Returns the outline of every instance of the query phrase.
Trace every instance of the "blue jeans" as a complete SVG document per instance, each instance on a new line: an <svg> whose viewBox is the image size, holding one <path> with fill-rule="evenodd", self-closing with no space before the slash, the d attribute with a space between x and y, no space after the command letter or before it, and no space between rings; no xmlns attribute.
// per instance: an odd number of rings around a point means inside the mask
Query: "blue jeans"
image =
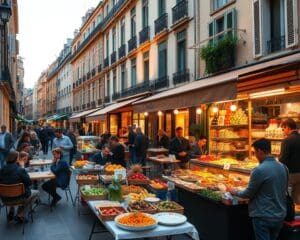
<svg viewBox="0 0 300 240"><path fill-rule="evenodd" d="M282 226L283 224L283 220L277 221L279 220L272 220L261 218L252 218L252 221L256 240L277 240L279 234Z"/></svg>
<svg viewBox="0 0 300 240"><path fill-rule="evenodd" d="M7 153L1 152L0 153L0 168L2 168L5 164L6 166L6 161L5 160Z"/></svg>

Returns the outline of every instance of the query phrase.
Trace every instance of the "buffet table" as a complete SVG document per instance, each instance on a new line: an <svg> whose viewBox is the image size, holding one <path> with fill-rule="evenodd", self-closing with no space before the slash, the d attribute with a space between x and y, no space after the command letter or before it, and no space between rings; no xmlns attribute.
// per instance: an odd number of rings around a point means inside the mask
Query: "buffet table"
<svg viewBox="0 0 300 240"><path fill-rule="evenodd" d="M191 223L187 222L181 225L173 226L167 226L159 225L155 228L151 230L143 231L129 231L123 230L116 226L115 221L102 221L97 210L96 209L95 205L102 201L88 201L88 205L95 215L97 217L93 225L89 238L89 240L92 238L92 235L100 232L95 232L95 228L96 224L100 221L107 231L111 233L116 240L121 239L136 239L154 237L168 236L172 235L187 234L194 240L199 240L199 236L197 231L195 227Z"/></svg>
<svg viewBox="0 0 300 240"><path fill-rule="evenodd" d="M55 175L50 171L42 171L40 172L28 172L28 174L31 180L39 180L54 179L55 177Z"/></svg>

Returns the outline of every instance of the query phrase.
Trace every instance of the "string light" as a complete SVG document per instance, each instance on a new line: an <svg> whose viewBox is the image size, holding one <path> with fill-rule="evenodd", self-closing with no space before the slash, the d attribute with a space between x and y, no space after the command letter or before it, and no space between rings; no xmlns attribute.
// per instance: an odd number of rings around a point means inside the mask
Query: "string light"
<svg viewBox="0 0 300 240"><path fill-rule="evenodd" d="M202 109L201 108L197 108L196 110L196 114L200 115L201 113L202 115Z"/></svg>
<svg viewBox="0 0 300 240"><path fill-rule="evenodd" d="M162 114L162 111L158 111L157 115L158 113L158 116L162 116L163 112Z"/></svg>

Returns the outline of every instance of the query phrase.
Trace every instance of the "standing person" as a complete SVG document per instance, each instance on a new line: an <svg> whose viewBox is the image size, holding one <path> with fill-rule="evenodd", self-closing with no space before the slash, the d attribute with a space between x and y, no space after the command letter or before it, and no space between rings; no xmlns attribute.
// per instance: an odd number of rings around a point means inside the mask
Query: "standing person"
<svg viewBox="0 0 300 240"><path fill-rule="evenodd" d="M174 154L177 160L180 160L179 166L182 168L186 168L188 167L187 164L190 158L189 155L190 148L189 141L183 137L183 128L181 127L177 127L175 131L175 136L171 141L170 143L169 154Z"/></svg>
<svg viewBox="0 0 300 240"><path fill-rule="evenodd" d="M71 165L73 160L73 158L77 151L77 140L73 130L69 129L67 135L70 139L73 145L73 147L70 151L69 165Z"/></svg>
<svg viewBox="0 0 300 240"><path fill-rule="evenodd" d="M136 139L136 134L132 126L128 126L128 141L126 143L128 147L129 152L129 156L131 163L132 164L138 163L136 161L136 156L134 147L135 137Z"/></svg>
<svg viewBox="0 0 300 240"><path fill-rule="evenodd" d="M160 147L167 149L169 149L169 138L166 133L163 129L159 129L158 131L157 138L158 136L158 141L157 146Z"/></svg>
<svg viewBox="0 0 300 240"><path fill-rule="evenodd" d="M119 140L117 136L112 136L110 137L110 141L112 156L112 163L115 164L119 164L126 168L125 153L125 149L123 145L119 143Z"/></svg>
<svg viewBox="0 0 300 240"><path fill-rule="evenodd" d="M255 155L260 165L253 169L247 188L243 191L239 191L233 188L229 191L234 195L238 195L236 196L249 199L248 209L249 215L252 219L253 226L256 240L277 240L281 228L286 214L286 196L288 173L287 168L282 164L276 161L274 157L270 154L271 150L271 142L265 138L255 141L252 145L255 151Z"/></svg>
<svg viewBox="0 0 300 240"><path fill-rule="evenodd" d="M292 194L291 194L293 199L296 204L300 204L300 135L295 128L297 128L296 123L293 119L288 119L283 121L281 125L283 131L286 137L282 142L281 147L281 152L279 157L279 161L283 163L288 167L289 171L289 184L292 188Z"/></svg>
<svg viewBox="0 0 300 240"><path fill-rule="evenodd" d="M69 162L70 158L70 152L73 147L73 146L72 142L68 136L64 135L62 129L56 129L55 132L55 136L56 136L53 141L53 147L55 148L59 148L62 150L63 156L63 160L67 162Z"/></svg>
<svg viewBox="0 0 300 240"><path fill-rule="evenodd" d="M69 166L67 162L63 160L63 151L59 148L55 148L52 150L53 158L53 162L51 166L51 170L56 177L57 178L49 180L42 185L43 190L50 194L52 197L51 206L55 206L57 203L61 198L61 196L56 192L56 188L59 187L63 189L67 187L69 183Z"/></svg>
<svg viewBox="0 0 300 240"><path fill-rule="evenodd" d="M207 153L207 146L206 148L207 141L207 137L205 136L200 136L199 140L197 141L196 145L192 145L190 151L190 156L193 157L198 157L202 155L206 155Z"/></svg>
<svg viewBox="0 0 300 240"><path fill-rule="evenodd" d="M10 207L7 219L9 221L15 219L18 223L27 222L26 215L28 213L29 207L38 197L39 191L35 190L31 190L30 187L32 184L31 180L28 174L25 169L18 166L17 162L19 157L19 153L15 151L12 151L7 154L6 161L7 164L0 170L0 184L11 184L24 183L25 193L23 197L26 199L24 205L19 207L18 208L16 216L14 218L14 207ZM14 200L12 199L4 199L7 200Z"/></svg>
<svg viewBox="0 0 300 240"><path fill-rule="evenodd" d="M48 134L48 130L46 128L42 127L41 127L39 131L39 135L38 136L40 140L42 147L43 154L46 155L48 154L48 138L49 138Z"/></svg>
<svg viewBox="0 0 300 240"><path fill-rule="evenodd" d="M48 143L50 146L51 151L53 148L53 141L55 137L55 135L53 127L49 126L51 127L47 127L48 137Z"/></svg>
<svg viewBox="0 0 300 240"><path fill-rule="evenodd" d="M107 144L108 144L110 139L111 135L107 129L103 134L101 134L100 138L101 136L101 143L102 145Z"/></svg>
<svg viewBox="0 0 300 240"><path fill-rule="evenodd" d="M143 134L143 133L140 127L137 127L136 130L136 135L134 143L134 147L136 158L137 163L141 164L144 166L145 166L147 154L147 151L149 142L147 136Z"/></svg>
<svg viewBox="0 0 300 240"><path fill-rule="evenodd" d="M12 134L7 131L7 129L6 125L2 125L1 127L0 138L0 168L2 168L5 164L5 160L6 156L12 147L13 147L14 143L13 139Z"/></svg>

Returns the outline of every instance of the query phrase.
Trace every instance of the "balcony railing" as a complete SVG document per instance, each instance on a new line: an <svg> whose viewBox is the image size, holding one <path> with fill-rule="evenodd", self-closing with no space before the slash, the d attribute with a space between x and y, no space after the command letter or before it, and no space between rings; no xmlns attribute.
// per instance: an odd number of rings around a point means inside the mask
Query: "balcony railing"
<svg viewBox="0 0 300 240"><path fill-rule="evenodd" d="M102 99L98 99L98 105L102 105Z"/></svg>
<svg viewBox="0 0 300 240"><path fill-rule="evenodd" d="M111 55L111 64L115 63L116 61L116 51L114 51Z"/></svg>
<svg viewBox="0 0 300 240"><path fill-rule="evenodd" d="M267 53L269 54L275 52L280 51L284 49L285 49L285 35L282 36L278 38L275 38L271 40L267 41Z"/></svg>
<svg viewBox="0 0 300 240"><path fill-rule="evenodd" d="M188 1L186 0L182 0L172 8L172 23L174 24L180 20L188 16Z"/></svg>
<svg viewBox="0 0 300 240"><path fill-rule="evenodd" d="M150 27L148 26L144 28L139 32L139 43L141 44L145 42L150 40Z"/></svg>
<svg viewBox="0 0 300 240"><path fill-rule="evenodd" d="M167 76L163 76L165 77L161 77L152 82L151 83L151 89L156 90L167 87L169 87L169 77Z"/></svg>
<svg viewBox="0 0 300 240"><path fill-rule="evenodd" d="M89 72L88 71L86 79L89 80L91 76L91 73Z"/></svg>
<svg viewBox="0 0 300 240"><path fill-rule="evenodd" d="M135 49L136 47L137 49L137 40L136 36L132 37L128 42L128 52L129 52Z"/></svg>
<svg viewBox="0 0 300 240"><path fill-rule="evenodd" d="M121 96L122 97L126 97L134 95L140 93L152 90L150 88L150 86L149 81L145 81L147 82L140 83L130 87L122 91Z"/></svg>
<svg viewBox="0 0 300 240"><path fill-rule="evenodd" d="M119 93L113 93L112 98L112 100L116 100L120 98L121 96L121 94Z"/></svg>
<svg viewBox="0 0 300 240"><path fill-rule="evenodd" d="M86 107L86 104L83 104L82 107L83 111Z"/></svg>
<svg viewBox="0 0 300 240"><path fill-rule="evenodd" d="M162 15L157 19L155 21L155 34L157 34L164 30L168 28L168 14L166 13Z"/></svg>
<svg viewBox="0 0 300 240"><path fill-rule="evenodd" d="M118 55L119 59L120 59L126 55L126 44L123 44L118 50Z"/></svg>
<svg viewBox="0 0 300 240"><path fill-rule="evenodd" d="M105 100L104 98L105 103L111 102L110 101L110 97L109 96L105 96Z"/></svg>
<svg viewBox="0 0 300 240"><path fill-rule="evenodd" d="M97 102L93 101L91 103L91 108L95 108L96 107L96 103Z"/></svg>
<svg viewBox="0 0 300 240"><path fill-rule="evenodd" d="M91 74L92 72L92 77L94 77L96 73L96 69L94 68L93 67Z"/></svg>
<svg viewBox="0 0 300 240"><path fill-rule="evenodd" d="M88 108L90 108L91 104L89 103L87 103L86 106Z"/></svg>
<svg viewBox="0 0 300 240"><path fill-rule="evenodd" d="M189 69L184 69L186 70L180 71L178 72L173 74L173 81L174 85L182 83L187 82L189 81L190 73L189 74Z"/></svg>
<svg viewBox="0 0 300 240"><path fill-rule="evenodd" d="M98 67L98 72L99 74L102 70L102 64L99 64Z"/></svg>
<svg viewBox="0 0 300 240"><path fill-rule="evenodd" d="M109 57L108 57L104 59L104 68L108 67L109 65Z"/></svg>
<svg viewBox="0 0 300 240"><path fill-rule="evenodd" d="M82 80L83 84L86 80L86 75L83 75Z"/></svg>

